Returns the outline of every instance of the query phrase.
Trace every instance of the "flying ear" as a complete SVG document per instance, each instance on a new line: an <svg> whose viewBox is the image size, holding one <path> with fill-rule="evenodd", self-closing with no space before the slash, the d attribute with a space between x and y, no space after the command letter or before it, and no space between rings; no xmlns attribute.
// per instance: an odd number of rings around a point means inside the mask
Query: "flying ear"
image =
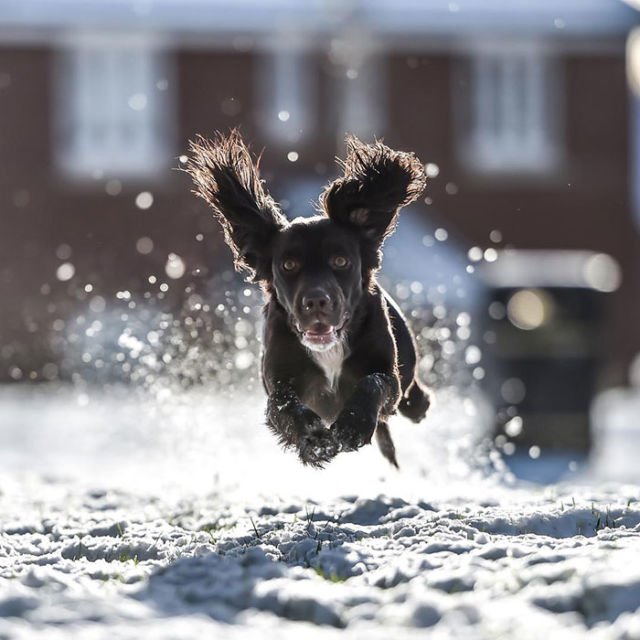
<svg viewBox="0 0 640 640"><path fill-rule="evenodd" d="M193 178L196 188L194 192L211 206L216 217L222 225L226 242L232 251L236 268L248 272L254 281L266 277L269 262L268 247L273 236L287 224L277 205L264 189L257 166L253 161L248 149L237 130L232 130L228 136L218 133L212 141L199 136L190 143L191 156L185 169Z"/></svg>
<svg viewBox="0 0 640 640"><path fill-rule="evenodd" d="M380 142L370 145L366 145L353 135L346 138L347 156L345 161L341 163L345 174L328 185L321 196L321 204L325 214L336 222L359 229L369 238L380 244L394 231L400 208L409 204L420 196L426 185L426 177L423 165L414 154L395 151Z"/></svg>

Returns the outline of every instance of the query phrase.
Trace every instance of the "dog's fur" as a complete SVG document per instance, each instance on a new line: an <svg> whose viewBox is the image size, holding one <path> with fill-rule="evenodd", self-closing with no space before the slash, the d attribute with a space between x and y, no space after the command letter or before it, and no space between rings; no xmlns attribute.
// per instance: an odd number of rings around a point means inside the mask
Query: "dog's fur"
<svg viewBox="0 0 640 640"><path fill-rule="evenodd" d="M200 137L190 144L192 155L186 168L196 183L196 193L210 204L223 229L237 268L248 272L252 281L260 283L266 294L264 344L262 367L263 384L268 394L267 423L284 446L294 448L303 463L321 468L341 451L353 451L370 442L374 432L383 455L396 467L398 461L386 421L397 410L417 422L425 416L430 398L415 378L416 356L415 342L398 308L374 278L382 260L381 247L385 238L394 231L400 208L414 201L423 191L426 179L423 166L413 154L394 151L379 142L367 146L354 137L347 138L348 155L341 165L344 174L327 186L320 199L320 215L288 222L264 188L256 165L237 131L226 137L220 134L211 142Z"/></svg>

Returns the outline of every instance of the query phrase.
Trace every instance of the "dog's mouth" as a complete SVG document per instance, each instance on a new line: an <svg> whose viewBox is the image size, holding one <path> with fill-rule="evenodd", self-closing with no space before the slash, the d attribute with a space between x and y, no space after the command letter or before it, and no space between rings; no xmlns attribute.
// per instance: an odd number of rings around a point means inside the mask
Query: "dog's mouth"
<svg viewBox="0 0 640 640"><path fill-rule="evenodd" d="M299 326L300 339L303 345L312 350L318 351L322 351L330 348L340 340L342 331L346 322L346 318L338 325L320 321L316 321L304 329Z"/></svg>
<svg viewBox="0 0 640 640"><path fill-rule="evenodd" d="M338 328L329 324L320 322L316 322L302 332L303 341L308 344L321 346L333 344L338 338Z"/></svg>

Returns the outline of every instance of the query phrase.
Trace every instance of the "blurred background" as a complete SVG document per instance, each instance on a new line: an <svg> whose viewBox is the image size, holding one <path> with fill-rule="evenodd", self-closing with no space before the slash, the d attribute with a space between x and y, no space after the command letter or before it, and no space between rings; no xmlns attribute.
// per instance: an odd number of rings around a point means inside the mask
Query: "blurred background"
<svg viewBox="0 0 640 640"><path fill-rule="evenodd" d="M191 193L190 179L179 168L186 162L189 139L238 126L261 160L262 176L288 216L310 215L322 186L336 175L335 155L342 155L345 132L419 154L430 178L425 198L403 214L398 233L387 243L382 281L402 303L417 332L422 354L421 375L430 386L480 398L493 445L507 457L539 461L556 453L571 465L587 456L602 476L635 478L640 432L640 41L637 10L620 0L310 0L4 0L0 5L0 375L4 401L24 406L23 390L73 383L79 404L88 403L86 391L130 384L164 400L177 389L258 390L260 294L237 277L215 221Z"/></svg>

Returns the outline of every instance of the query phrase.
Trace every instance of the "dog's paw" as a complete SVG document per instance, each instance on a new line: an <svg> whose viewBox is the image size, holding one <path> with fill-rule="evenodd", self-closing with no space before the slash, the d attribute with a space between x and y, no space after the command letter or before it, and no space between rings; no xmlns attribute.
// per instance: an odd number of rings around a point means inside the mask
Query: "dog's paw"
<svg viewBox="0 0 640 640"><path fill-rule="evenodd" d="M341 451L354 451L371 442L377 423L377 416L365 411L352 409L345 409L338 417L331 427L331 431L339 443Z"/></svg>
<svg viewBox="0 0 640 640"><path fill-rule="evenodd" d="M322 468L336 456L340 450L340 446L336 439L334 434L328 429L322 426L318 426L313 428L300 439L299 448L299 457L303 464L318 468Z"/></svg>
<svg viewBox="0 0 640 640"><path fill-rule="evenodd" d="M431 404L431 399L429 394L419 383L414 382L407 394L401 400L398 408L400 413L414 422L417 423L424 419Z"/></svg>

